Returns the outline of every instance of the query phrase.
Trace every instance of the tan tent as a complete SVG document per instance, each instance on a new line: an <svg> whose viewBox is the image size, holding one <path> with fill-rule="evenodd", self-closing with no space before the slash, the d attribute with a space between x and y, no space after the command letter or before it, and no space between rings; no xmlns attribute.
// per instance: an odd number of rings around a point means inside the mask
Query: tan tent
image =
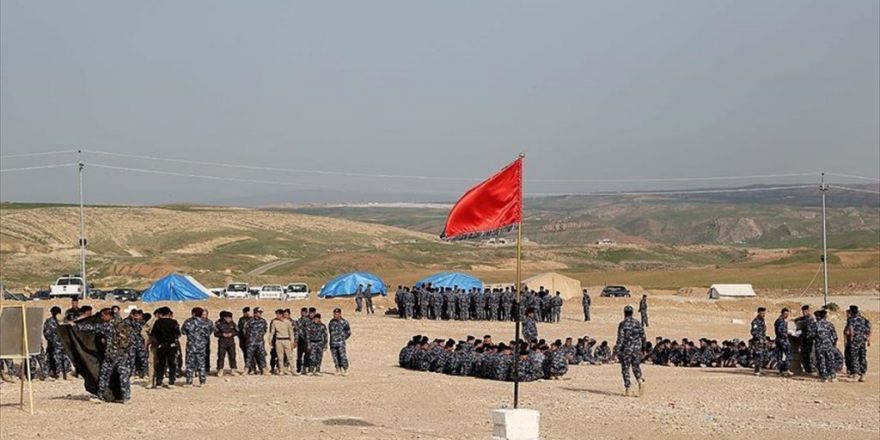
<svg viewBox="0 0 880 440"><path fill-rule="evenodd" d="M708 296L710 299L729 298L756 297L756 294L751 284L713 284L708 291Z"/></svg>
<svg viewBox="0 0 880 440"><path fill-rule="evenodd" d="M531 290L537 291L542 286L553 294L557 291L559 291L563 299L581 298L582 293L582 289L580 281L554 272L548 272L533 276L522 281Z"/></svg>

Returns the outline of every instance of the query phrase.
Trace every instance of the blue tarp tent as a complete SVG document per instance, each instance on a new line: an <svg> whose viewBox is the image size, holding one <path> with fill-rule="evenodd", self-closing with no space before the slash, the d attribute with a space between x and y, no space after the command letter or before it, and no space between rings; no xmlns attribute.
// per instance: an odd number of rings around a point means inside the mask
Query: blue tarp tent
<svg viewBox="0 0 880 440"><path fill-rule="evenodd" d="M151 286L143 292L141 300L146 302L167 301L184 301L203 300L211 298L212 294L203 286L197 281L191 277L174 273L167 276L157 281Z"/></svg>
<svg viewBox="0 0 880 440"><path fill-rule="evenodd" d="M368 272L354 272L341 275L329 281L322 287L318 297L323 298L345 297L354 295L359 285L363 285L372 284L371 291L374 295L378 293L384 296L388 293L384 282L377 276Z"/></svg>
<svg viewBox="0 0 880 440"><path fill-rule="evenodd" d="M457 286L461 289L467 291L473 288L483 289L483 282L475 277L463 273L453 272L441 272L425 278L417 282L416 285L419 286L430 283L433 287L450 288Z"/></svg>

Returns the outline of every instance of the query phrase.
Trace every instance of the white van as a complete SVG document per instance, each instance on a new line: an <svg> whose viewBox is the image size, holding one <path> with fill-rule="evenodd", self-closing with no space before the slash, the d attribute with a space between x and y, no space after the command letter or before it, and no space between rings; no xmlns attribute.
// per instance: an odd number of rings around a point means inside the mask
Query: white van
<svg viewBox="0 0 880 440"><path fill-rule="evenodd" d="M273 284L268 285L263 285L260 289L258 295L258 299L275 299L280 300L285 298L285 294L284 289L281 285Z"/></svg>

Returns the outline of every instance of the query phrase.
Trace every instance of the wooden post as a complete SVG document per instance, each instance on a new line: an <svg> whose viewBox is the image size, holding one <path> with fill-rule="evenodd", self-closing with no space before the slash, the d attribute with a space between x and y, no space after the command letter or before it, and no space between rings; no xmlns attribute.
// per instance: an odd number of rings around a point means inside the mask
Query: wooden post
<svg viewBox="0 0 880 440"><path fill-rule="evenodd" d="M33 407L32 371L30 365L30 359L27 329L27 322L26 305L21 305L22 321L23 353L24 357L23 362L27 363L27 379L29 399L29 412L32 416L34 412ZM22 382L22 397L21 402L23 410L24 404L23 394L24 388L24 382Z"/></svg>
<svg viewBox="0 0 880 440"><path fill-rule="evenodd" d="M515 323L515 346L513 350L514 397L514 409L518 409L519 397L519 343L521 332L521 324L520 317L524 312L521 307L522 273L522 257L523 223L523 206L522 187L521 185L520 196L520 222L517 226L516 266L516 283L515 302L516 306ZM518 156L522 159L526 156L522 153Z"/></svg>

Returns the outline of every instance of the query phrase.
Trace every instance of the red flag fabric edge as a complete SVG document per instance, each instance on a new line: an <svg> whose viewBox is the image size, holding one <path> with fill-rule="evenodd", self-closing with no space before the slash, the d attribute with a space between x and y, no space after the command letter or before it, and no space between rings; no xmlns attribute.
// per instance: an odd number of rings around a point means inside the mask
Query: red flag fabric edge
<svg viewBox="0 0 880 440"><path fill-rule="evenodd" d="M445 240L461 240L488 237L511 231L522 222L522 158L519 158L491 177L467 191L450 210L441 238Z"/></svg>

